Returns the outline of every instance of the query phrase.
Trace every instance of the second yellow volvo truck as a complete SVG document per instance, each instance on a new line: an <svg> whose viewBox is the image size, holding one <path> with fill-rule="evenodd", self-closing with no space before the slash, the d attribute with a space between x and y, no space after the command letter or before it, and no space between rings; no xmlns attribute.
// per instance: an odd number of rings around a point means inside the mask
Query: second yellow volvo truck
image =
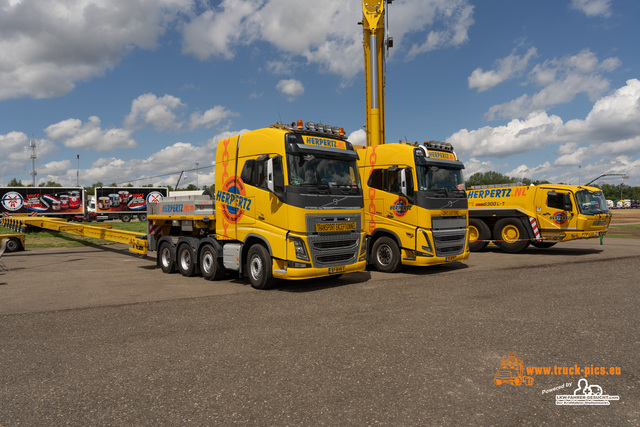
<svg viewBox="0 0 640 427"><path fill-rule="evenodd" d="M438 142L412 143L403 142L390 144L385 142L385 103L384 99L385 59L386 50L392 46L392 40L385 35L385 5L392 2L388 0L363 0L363 32L365 67L365 91L367 147L356 147L359 155L358 165L364 190L365 208L365 229L368 235L369 263L381 271L390 272L396 271L404 265L424 266L464 260L469 256L467 237L468 216L466 195L462 171L464 167L450 144Z"/></svg>

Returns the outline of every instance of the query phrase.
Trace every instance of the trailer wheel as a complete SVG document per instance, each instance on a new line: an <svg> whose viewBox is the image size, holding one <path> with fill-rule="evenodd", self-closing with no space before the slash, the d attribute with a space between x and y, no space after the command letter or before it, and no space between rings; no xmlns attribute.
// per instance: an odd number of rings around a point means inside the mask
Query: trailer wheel
<svg viewBox="0 0 640 427"><path fill-rule="evenodd" d="M221 280L225 275L226 271L224 267L220 262L220 259L217 257L213 246L209 244L205 244L201 250L199 259L200 261L200 269L203 277L207 280Z"/></svg>
<svg viewBox="0 0 640 427"><path fill-rule="evenodd" d="M259 244L254 244L249 250L247 260L247 270L252 287L263 290L271 288L275 282L272 275L272 261L267 249L263 246Z"/></svg>
<svg viewBox="0 0 640 427"><path fill-rule="evenodd" d="M534 247L544 249L549 248L553 246L558 243L555 241L532 241L531 243Z"/></svg>
<svg viewBox="0 0 640 427"><path fill-rule="evenodd" d="M158 253L158 257L159 263L163 273L175 273L175 250L169 242L163 242L160 246Z"/></svg>
<svg viewBox="0 0 640 427"><path fill-rule="evenodd" d="M120 217L121 221L124 222L130 222L132 218L133 217L129 214L122 214Z"/></svg>
<svg viewBox="0 0 640 427"><path fill-rule="evenodd" d="M189 244L184 244L179 247L177 254L177 262L178 268L181 274L186 277L192 277L195 273L195 264L192 258L192 250Z"/></svg>
<svg viewBox="0 0 640 427"><path fill-rule="evenodd" d="M525 228L517 218L504 218L497 221L494 227L493 237L496 239L495 244L504 251L510 253L517 253L523 251L529 246L530 242L529 240L521 240L528 238Z"/></svg>
<svg viewBox="0 0 640 427"><path fill-rule="evenodd" d="M401 265L400 260L400 250L395 241L391 237L383 236L376 240L372 248L373 263L377 270L389 273L398 271Z"/></svg>
<svg viewBox="0 0 640 427"><path fill-rule="evenodd" d="M139 221L143 222L147 220L147 215L145 214L138 214L137 216Z"/></svg>
<svg viewBox="0 0 640 427"><path fill-rule="evenodd" d="M18 239L14 238L8 238L7 242L6 243L6 252L8 253L17 251L20 249L21 245Z"/></svg>
<svg viewBox="0 0 640 427"><path fill-rule="evenodd" d="M469 220L469 247L470 251L474 252L479 251L485 248L488 244L491 237L491 233L489 228L487 224L480 219L473 218Z"/></svg>

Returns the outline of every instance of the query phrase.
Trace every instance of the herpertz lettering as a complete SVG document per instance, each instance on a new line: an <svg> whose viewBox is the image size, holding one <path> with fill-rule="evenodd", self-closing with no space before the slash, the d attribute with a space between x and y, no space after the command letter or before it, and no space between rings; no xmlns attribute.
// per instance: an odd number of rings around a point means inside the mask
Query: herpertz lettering
<svg viewBox="0 0 640 427"><path fill-rule="evenodd" d="M229 206L237 208L246 210L250 210L251 200L242 196L238 194L228 192L219 190L216 194L216 201L218 201Z"/></svg>
<svg viewBox="0 0 640 427"><path fill-rule="evenodd" d="M314 145L327 147L344 149L346 147L344 143L345 142L334 140L321 138L313 137L306 138L306 143L310 145Z"/></svg>

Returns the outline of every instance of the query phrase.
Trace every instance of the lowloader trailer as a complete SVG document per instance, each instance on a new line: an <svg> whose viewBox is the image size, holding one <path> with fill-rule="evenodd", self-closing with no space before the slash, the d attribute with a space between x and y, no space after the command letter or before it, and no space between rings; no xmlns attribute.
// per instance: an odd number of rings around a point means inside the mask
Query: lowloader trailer
<svg viewBox="0 0 640 427"><path fill-rule="evenodd" d="M80 236L97 238L109 241L131 245L130 251L143 255L147 255L147 245L146 236L136 232L131 231L112 229L112 224L99 224L91 225L80 223L69 222L63 218L58 218L18 214L10 217L2 217L2 225L21 234L30 228L37 228L69 233ZM12 237L16 235L7 235Z"/></svg>
<svg viewBox="0 0 640 427"><path fill-rule="evenodd" d="M150 204L147 219L148 233L141 237L139 233L108 229L109 225L84 225L24 216L5 218L10 229L21 230L26 226L34 226L99 238L131 245L130 251L143 255L150 251L158 251L157 264L166 274L178 271L185 276L201 275L208 280L222 279L228 271L237 271L241 277L248 277L253 288L269 289L276 279L297 280L360 271L366 269L366 242L363 227L363 196L357 166L358 155L341 128L328 126L306 127L299 121L291 124L277 123L268 128L248 132L222 140L217 146L214 196L167 197L155 204Z"/></svg>

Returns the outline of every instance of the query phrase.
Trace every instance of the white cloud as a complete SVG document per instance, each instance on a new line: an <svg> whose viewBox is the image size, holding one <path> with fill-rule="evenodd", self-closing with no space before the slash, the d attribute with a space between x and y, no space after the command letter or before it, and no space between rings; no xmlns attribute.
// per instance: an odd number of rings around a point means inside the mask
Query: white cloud
<svg viewBox="0 0 640 427"><path fill-rule="evenodd" d="M470 89L476 89L480 92L485 91L509 79L522 73L527 68L529 60L537 55L537 51L535 47L531 47L523 56L517 55L513 52L509 55L496 61L496 69L485 71L480 68L474 70L468 79L468 84Z"/></svg>
<svg viewBox="0 0 640 427"><path fill-rule="evenodd" d="M208 129L218 124L223 120L234 116L238 116L238 113L231 112L224 107L219 105L208 110L203 113L197 112L192 114L190 118L190 129L193 130L200 127L204 127Z"/></svg>
<svg viewBox="0 0 640 427"><path fill-rule="evenodd" d="M73 176L76 177L77 169L70 171L71 167L71 160L63 160L61 161L55 161L49 162L43 165L38 168L38 176L52 177L51 180L57 182L55 178L69 174L67 172L73 172ZM47 180L45 178L45 183Z"/></svg>
<svg viewBox="0 0 640 427"><path fill-rule="evenodd" d="M283 56L269 62L267 69L277 74L290 74L290 69L297 67L295 57L304 58L308 64L317 64L322 71L338 74L347 79L353 78L363 68L362 51L362 28L354 24L362 20L361 3L331 0L224 0L217 7L207 10L186 23L183 30L183 52L191 54L201 59L217 56L227 59L233 58L238 47L261 41L275 47ZM473 7L465 0L416 0L411 2L398 2L390 7L390 24L398 49L402 49L401 40L410 32L421 41L404 50L409 58L432 50L462 45L468 38L468 29L473 23Z"/></svg>
<svg viewBox="0 0 640 427"><path fill-rule="evenodd" d="M91 168L80 171L82 181L91 183L98 182L109 184L113 182L122 183L132 180L134 185L143 185L150 184L175 186L176 182L181 171L195 168L195 162L199 162L199 167L204 167L213 163L215 154L205 147L200 147L187 143L177 142L143 159L135 159L125 160L113 157L107 158L101 158L92 163ZM192 182L195 184L195 173L189 175L187 180L181 180L180 186L187 185ZM200 174L199 184L211 185L204 178L210 170ZM169 175L158 176L165 173Z"/></svg>
<svg viewBox="0 0 640 427"><path fill-rule="evenodd" d="M304 87L300 81L293 79L285 79L278 82L276 86L277 90L287 96L289 101L295 100L295 98L304 94Z"/></svg>
<svg viewBox="0 0 640 427"><path fill-rule="evenodd" d="M558 148L557 153L558 157L554 160L553 165L556 166L579 166L593 154L590 151L589 147L585 146L579 147L577 143L572 142L562 145Z"/></svg>
<svg viewBox="0 0 640 427"><path fill-rule="evenodd" d="M534 179L539 176L545 176L550 173L553 173L554 169L552 165L548 161L542 164L534 167L530 167L526 165L521 165L514 169L505 173L505 175L512 177Z"/></svg>
<svg viewBox="0 0 640 427"><path fill-rule="evenodd" d="M579 10L591 17L601 15L607 17L611 15L611 0L571 0L571 8Z"/></svg>
<svg viewBox="0 0 640 427"><path fill-rule="evenodd" d="M31 171L31 155L30 138L25 134L21 132L9 132L8 134L0 135L0 165L0 184L8 182L12 178L26 173ZM36 160L36 168L38 169L37 161L58 150L52 141L38 139L36 142L36 150L38 157ZM24 184L31 184L30 180Z"/></svg>
<svg viewBox="0 0 640 427"><path fill-rule="evenodd" d="M257 12L262 3L262 0L223 0L216 10L208 10L193 19L185 25L183 32L183 52L192 54L201 60L206 59L213 55L229 59L234 58L233 47L238 44L246 43L252 39L250 28L246 23L253 13Z"/></svg>
<svg viewBox="0 0 640 427"><path fill-rule="evenodd" d="M239 131L225 131L218 134L208 140L206 144L207 149L214 153L214 157L216 152L217 146L219 142L225 139L233 136L242 134L251 131L248 129L243 129Z"/></svg>
<svg viewBox="0 0 640 427"><path fill-rule="evenodd" d="M0 15L0 100L30 96L36 98L44 98L64 95L73 89L77 81L84 81L101 76L135 48L154 49L160 35L164 33L167 24L175 18L178 11L187 11L193 4L193 0L143 0L132 2L116 0L78 0L71 2L63 0L31 0L5 4Z"/></svg>
<svg viewBox="0 0 640 427"><path fill-rule="evenodd" d="M498 117L508 118L523 117L537 110L545 110L553 106L570 102L580 93L585 93L593 101L609 90L610 81L601 75L602 72L610 72L620 65L619 59L614 57L608 58L601 62L597 58L595 54L589 50L584 50L576 55L546 61L541 64L537 64L529 74L530 81L543 89L532 95L525 94L511 101L490 107L487 113L488 120L493 120Z"/></svg>
<svg viewBox="0 0 640 427"><path fill-rule="evenodd" d="M169 95L165 95L160 98L151 93L140 95L140 96L132 101L131 110L129 114L125 119L125 126L128 128L139 128L152 124L157 131L169 130L179 130L183 124L178 120L175 110L186 107L179 98Z"/></svg>
<svg viewBox="0 0 640 427"><path fill-rule="evenodd" d="M180 172L195 168L195 163L199 162L198 182L200 186L206 185L208 186L214 184L214 167L206 168L215 164L216 149L219 142L227 138L247 132L247 128L239 131L224 131L214 136L201 146L197 146L189 143L178 142L166 147L144 159L137 159L125 160L113 157L107 158L101 158L94 162L89 169L80 171L81 181L91 183L99 181L105 183L120 182L128 182L128 180L135 180L134 185L150 184L175 186ZM187 178L181 178L180 187L196 182L196 172L189 172ZM68 184L75 184L75 174L71 180ZM157 176L164 173L170 174L166 176ZM147 176L148 179L138 180Z"/></svg>
<svg viewBox="0 0 640 427"><path fill-rule="evenodd" d="M465 178L469 178L471 176L476 173L480 173L499 170L500 166L490 161L482 161L474 157L464 161L464 167L465 165L464 174ZM458 156L461 153L457 152Z"/></svg>
<svg viewBox="0 0 640 427"><path fill-rule="evenodd" d="M584 120L571 120L565 123L560 117L540 111L529 114L524 120L514 119L505 125L494 127L485 127L475 130L462 129L449 137L447 141L453 144L457 152L464 157L491 158L503 158L542 149L551 145L560 144L555 154L553 164L548 162L535 167L521 166L507 173L509 175L541 178L541 174L546 174L546 179L568 182L578 174L574 167L598 159L591 174L619 171L638 178L640 171L632 170L630 166L640 163L625 155L637 155L640 151L640 80L632 79L613 93L596 101ZM566 167L572 166L571 170L566 172ZM556 167L564 171L554 171ZM586 175L588 171L581 171Z"/></svg>
<svg viewBox="0 0 640 427"><path fill-rule="evenodd" d="M45 128L45 132L49 138L61 141L65 147L92 149L96 151L108 151L118 148L132 148L138 145L131 137L131 131L118 128L113 128L105 130L101 129L101 120L96 116L91 116L87 122L83 124L81 120L77 119L68 119L49 126Z"/></svg>
<svg viewBox="0 0 640 427"><path fill-rule="evenodd" d="M366 146L366 131L363 129L358 129L349 134L348 138L347 138L351 143L355 145Z"/></svg>
<svg viewBox="0 0 640 427"><path fill-rule="evenodd" d="M468 156L491 157L503 158L515 154L527 152L546 145L563 141L559 137L564 124L559 116L548 116L544 111L538 111L530 114L525 120L513 119L507 125L495 127L485 127L470 131L463 129L450 136L446 141L453 144L456 149Z"/></svg>
<svg viewBox="0 0 640 427"><path fill-rule="evenodd" d="M407 55L409 59L421 54L434 50L458 46L468 41L468 31L474 22L473 15L474 7L465 0L423 0L401 3L395 6L390 16L390 26L394 32L394 40L400 43L405 34L415 32L424 32L428 27L429 31L423 41L412 45Z"/></svg>

